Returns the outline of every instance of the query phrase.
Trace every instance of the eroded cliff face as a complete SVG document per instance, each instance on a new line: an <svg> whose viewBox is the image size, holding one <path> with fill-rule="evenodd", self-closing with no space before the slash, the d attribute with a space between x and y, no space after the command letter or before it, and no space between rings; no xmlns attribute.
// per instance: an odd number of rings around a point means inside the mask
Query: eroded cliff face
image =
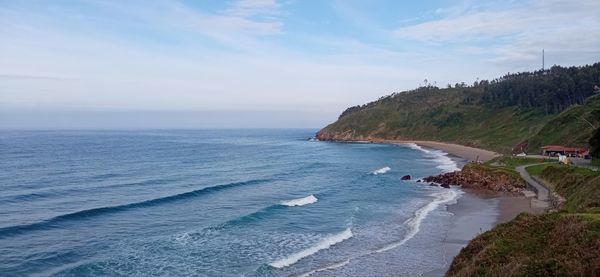
<svg viewBox="0 0 600 277"><path fill-rule="evenodd" d="M355 141L383 141L383 139L381 138L370 136L365 136L355 135L355 132L351 131L347 131L347 132L338 133L332 132L321 132L317 133L316 137L318 140L325 141L346 141L350 142Z"/></svg>
<svg viewBox="0 0 600 277"><path fill-rule="evenodd" d="M316 138L322 141L355 141L355 131L351 130L346 131L341 133L339 132L333 132L324 129L320 131L316 134Z"/></svg>
<svg viewBox="0 0 600 277"><path fill-rule="evenodd" d="M349 130L341 132L330 131L323 129L316 134L316 139L323 141L346 141L350 142L355 141L383 142L394 140L411 140L411 138L389 137L384 137L376 135L357 135L356 131L352 130Z"/></svg>
<svg viewBox="0 0 600 277"><path fill-rule="evenodd" d="M525 182L520 178L504 171L491 168L474 163L465 165L463 169L459 171L427 177L423 179L426 182L432 182L447 186L453 185L468 189L472 189L489 191L513 194L519 194L526 186Z"/></svg>

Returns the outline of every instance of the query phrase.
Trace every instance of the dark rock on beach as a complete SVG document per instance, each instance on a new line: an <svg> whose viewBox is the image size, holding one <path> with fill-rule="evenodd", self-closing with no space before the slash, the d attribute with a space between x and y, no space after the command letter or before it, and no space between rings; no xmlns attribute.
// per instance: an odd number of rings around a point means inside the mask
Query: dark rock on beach
<svg viewBox="0 0 600 277"><path fill-rule="evenodd" d="M401 177L401 180L410 180L411 178L411 176L409 175L405 175Z"/></svg>
<svg viewBox="0 0 600 277"><path fill-rule="evenodd" d="M439 184L443 187L448 188L451 186L460 186L463 188L476 189L513 194L518 194L525 188L525 184L523 180L507 171L491 168L483 165L473 164L466 164L462 171L458 171L442 174L435 176L430 176L423 179L426 182L431 182Z"/></svg>

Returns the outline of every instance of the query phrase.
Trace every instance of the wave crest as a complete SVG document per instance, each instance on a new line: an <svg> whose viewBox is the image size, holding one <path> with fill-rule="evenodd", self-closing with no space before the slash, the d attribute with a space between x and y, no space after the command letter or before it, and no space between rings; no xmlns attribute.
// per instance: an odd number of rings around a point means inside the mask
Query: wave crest
<svg viewBox="0 0 600 277"><path fill-rule="evenodd" d="M42 221L30 224L9 226L9 227L0 228L0 238L2 238L40 229L47 229L55 227L59 223L67 221L89 219L90 217L104 214L120 212L132 209L149 207L171 202L200 196L236 187L254 185L268 182L271 180L263 179L237 182L220 185L212 186L168 196L156 198L143 201L119 205L93 208L64 214Z"/></svg>
<svg viewBox="0 0 600 277"><path fill-rule="evenodd" d="M317 199L313 194L309 195L309 196L301 198L291 200L283 201L279 204L290 207L297 206L302 206L314 203L318 201L318 197Z"/></svg>
<svg viewBox="0 0 600 277"><path fill-rule="evenodd" d="M459 171L460 169L455 161L448 157L446 152L439 150L429 150L422 147L414 143L406 143L404 145L412 149L420 151L424 153L429 157L433 158L433 160L439 164L436 168L441 169L444 173L456 171Z"/></svg>
<svg viewBox="0 0 600 277"><path fill-rule="evenodd" d="M381 168L376 170L372 172L373 175L384 174L391 170L391 168L386 166L386 167Z"/></svg>
<svg viewBox="0 0 600 277"><path fill-rule="evenodd" d="M322 250L327 249L334 245L350 238L354 235L353 234L350 227L342 232L337 234L332 235L324 239L317 244L311 247L295 253L289 256L271 263L269 265L276 268L283 268L291 265L306 257L310 256Z"/></svg>
<svg viewBox="0 0 600 277"><path fill-rule="evenodd" d="M435 198L434 200L423 207L416 211L414 216L406 221L405 222L410 228L408 232L402 240L389 244L381 248L374 251L375 253L379 253L387 251L395 248L402 245L415 236L419 232L421 223L427 216L431 212L435 210L438 206L442 204L446 204L456 200L459 196L459 192L455 190L448 190L438 193L432 194Z"/></svg>

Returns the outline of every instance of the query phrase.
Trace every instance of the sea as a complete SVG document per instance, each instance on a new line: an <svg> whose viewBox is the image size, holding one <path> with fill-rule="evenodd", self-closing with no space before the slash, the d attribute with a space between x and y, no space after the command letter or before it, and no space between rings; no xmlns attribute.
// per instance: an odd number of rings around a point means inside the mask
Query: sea
<svg viewBox="0 0 600 277"><path fill-rule="evenodd" d="M448 266L443 244L453 216L446 208L464 194L456 188L448 189L417 182L422 177L457 170L459 161L438 150L425 149L413 144L394 145L366 143L323 142L312 139L317 129L241 129L237 130L143 130L121 131L0 131L0 276L415 276ZM410 174L411 180L400 180Z"/></svg>

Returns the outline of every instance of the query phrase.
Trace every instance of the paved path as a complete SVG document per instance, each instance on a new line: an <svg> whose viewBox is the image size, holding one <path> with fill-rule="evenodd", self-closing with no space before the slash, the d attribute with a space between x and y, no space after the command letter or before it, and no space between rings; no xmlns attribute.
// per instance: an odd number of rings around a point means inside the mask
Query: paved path
<svg viewBox="0 0 600 277"><path fill-rule="evenodd" d="M524 180L536 190L537 195L537 199L541 201L549 201L549 190L543 185L538 182L532 178L525 168L530 166L539 165L537 164L528 164L530 165L525 165L516 167L516 170Z"/></svg>

